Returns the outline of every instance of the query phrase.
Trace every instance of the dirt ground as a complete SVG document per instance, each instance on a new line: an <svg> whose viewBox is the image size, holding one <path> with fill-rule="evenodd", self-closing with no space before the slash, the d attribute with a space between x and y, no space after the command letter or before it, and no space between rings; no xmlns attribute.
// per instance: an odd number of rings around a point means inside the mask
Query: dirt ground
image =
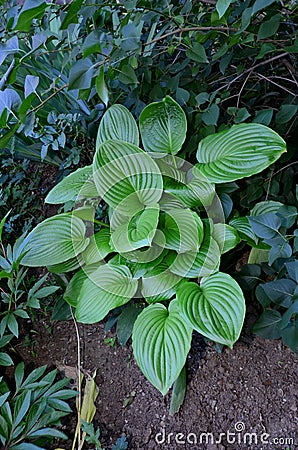
<svg viewBox="0 0 298 450"><path fill-rule="evenodd" d="M80 325L82 369L90 373L97 369L96 381L99 387L99 395L97 401L97 411L94 421L95 428L100 427L103 447L108 450L120 435L125 432L131 450L261 450L298 449L297 378L297 356L280 341L269 341L254 336L249 332L255 315L253 310L248 313L248 319L240 339L235 345L233 350L227 348L221 353L194 333L192 349L187 362L188 384L185 402L179 413L169 417L170 394L164 398L144 377L133 360L131 347L111 346L104 342L105 337L103 325ZM77 346L73 321L57 322L49 328L48 323L40 321L35 333L31 334L34 344L34 351L23 345L18 346L19 355L30 365L48 364L71 376L77 363Z"/></svg>

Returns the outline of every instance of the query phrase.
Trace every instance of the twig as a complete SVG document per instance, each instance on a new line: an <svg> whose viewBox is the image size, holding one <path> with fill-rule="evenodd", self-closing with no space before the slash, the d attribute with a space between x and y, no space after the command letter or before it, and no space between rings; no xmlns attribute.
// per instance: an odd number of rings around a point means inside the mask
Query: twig
<svg viewBox="0 0 298 450"><path fill-rule="evenodd" d="M249 72L244 82L241 87L237 96L237 102L236 107L238 108L239 106L241 95L244 88L252 72Z"/></svg>
<svg viewBox="0 0 298 450"><path fill-rule="evenodd" d="M244 71L229 82L223 86L218 89L217 91L219 91L225 88L230 86L231 84L235 82L239 79L244 75L253 71L257 68L270 63L276 60L288 55L288 53L286 52L279 55L275 55L275 56L267 60L261 62Z"/></svg>
<svg viewBox="0 0 298 450"><path fill-rule="evenodd" d="M295 97L296 95L296 94L279 84L266 77L265 76L258 73L256 75L261 78L264 79L270 83L276 86L285 91L291 95Z"/></svg>
<svg viewBox="0 0 298 450"><path fill-rule="evenodd" d="M28 110L28 114L34 112L43 106L51 99L60 92L69 86L68 82L67 84L65 84L59 88L48 97L44 100L38 105L34 108L29 111Z"/></svg>
<svg viewBox="0 0 298 450"><path fill-rule="evenodd" d="M77 426L78 434L78 448L79 448L81 440L81 364L80 343L80 337L78 328L77 323L72 310L71 306L70 305L70 310L71 314L74 324L76 333L77 343L77 355L78 377L78 399L77 412L78 422ZM75 440L74 443L75 445ZM74 445L73 448L74 450Z"/></svg>
<svg viewBox="0 0 298 450"><path fill-rule="evenodd" d="M144 43L144 46L148 46L152 44L167 38L176 34L179 34L191 31L232 31L236 32L240 30L239 29L228 27L211 27L213 26L207 27L201 26L198 26L194 27L190 27L182 28L175 30L174 30L163 35L148 42Z"/></svg>
<svg viewBox="0 0 298 450"><path fill-rule="evenodd" d="M285 169L293 165L298 164L298 161L295 161L285 166L278 170L279 171L274 172L272 176L274 176L281 172Z"/></svg>

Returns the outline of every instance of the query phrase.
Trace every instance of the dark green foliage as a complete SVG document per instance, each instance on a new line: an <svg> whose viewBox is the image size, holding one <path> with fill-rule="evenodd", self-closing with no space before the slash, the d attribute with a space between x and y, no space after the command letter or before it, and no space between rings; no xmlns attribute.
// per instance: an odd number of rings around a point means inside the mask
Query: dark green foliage
<svg viewBox="0 0 298 450"><path fill-rule="evenodd" d="M24 379L24 364L22 363L15 368L14 376L15 382L15 388L12 393L8 386L2 378L0 380L0 441L5 450L44 449L48 442L55 438L62 439L67 439L66 435L58 429L61 425L60 419L68 414L71 410L66 400L73 398L78 394L75 391L65 388L70 380L66 378L58 381L56 381L57 370L53 370L45 375L46 366L40 367L32 371L28 377Z"/></svg>

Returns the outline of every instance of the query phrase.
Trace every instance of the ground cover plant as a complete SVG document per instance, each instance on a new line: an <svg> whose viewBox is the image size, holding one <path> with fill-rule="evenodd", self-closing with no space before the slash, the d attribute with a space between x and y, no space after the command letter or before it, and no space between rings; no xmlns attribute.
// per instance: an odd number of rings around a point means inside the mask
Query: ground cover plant
<svg viewBox="0 0 298 450"><path fill-rule="evenodd" d="M78 207L71 212L54 216L39 224L27 237L23 248L24 256L21 264L34 267L43 265L55 272L66 272L80 268L69 283L64 298L75 308L77 321L92 323L102 320L114 308L127 304L140 304L139 310L134 312L135 321L132 333L134 355L142 371L152 384L165 394L176 380L183 368L190 348L192 331L196 330L208 338L231 347L238 338L242 327L245 313L245 301L240 287L230 275L219 271L221 254L231 250L243 239L258 247L258 241L247 217L238 218L231 224L226 224L222 204L216 193L216 185L235 181L259 172L278 159L286 149L284 140L275 132L261 124L239 124L202 140L197 150L198 163L192 166L176 156L184 144L187 128L186 117L182 108L168 95L162 101L149 104L141 113L139 125L143 151L140 147L139 130L133 117L125 107L116 104L107 110L99 126L93 164L70 174L48 194L46 201L50 203L62 203L72 200L78 202ZM109 220L106 224L93 218L100 197L109 206ZM99 232L91 228L94 223L100 226Z"/></svg>

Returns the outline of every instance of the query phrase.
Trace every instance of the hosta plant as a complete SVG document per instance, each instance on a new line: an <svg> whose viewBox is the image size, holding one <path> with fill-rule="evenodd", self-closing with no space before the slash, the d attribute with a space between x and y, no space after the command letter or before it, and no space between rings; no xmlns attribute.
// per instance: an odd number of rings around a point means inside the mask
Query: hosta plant
<svg viewBox="0 0 298 450"><path fill-rule="evenodd" d="M93 164L79 169L65 178L47 195L46 202L56 204L72 201L77 203L72 212L60 214L42 221L28 236L24 247L25 255L21 263L28 266L47 266L50 271L58 273L76 271L65 292L65 300L75 308L77 320L84 323L95 323L105 318L110 311L118 307L135 305L139 306L132 316L135 320L132 333L134 356L144 375L162 394L166 394L183 369L190 348L193 329L220 344L232 347L240 334L245 314L244 296L237 282L229 275L219 270L221 254L233 249L243 238L257 247L258 243L247 218L238 218L234 225L226 224L223 206L216 192L218 184L226 183L258 173L277 160L286 149L284 140L271 129L259 124L241 124L202 139L197 150L197 163L193 165L177 156L187 137L187 122L183 109L168 95L162 101L150 104L141 113L138 126L130 112L122 105L114 105L107 110L99 125ZM96 218L96 209L99 203L108 205L108 221L101 223Z"/></svg>

